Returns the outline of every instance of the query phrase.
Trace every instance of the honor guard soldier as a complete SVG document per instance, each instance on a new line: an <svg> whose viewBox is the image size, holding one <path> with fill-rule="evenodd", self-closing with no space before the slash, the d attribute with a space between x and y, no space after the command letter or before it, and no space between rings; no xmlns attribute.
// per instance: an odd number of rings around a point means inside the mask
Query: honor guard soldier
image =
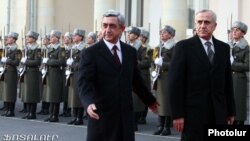
<svg viewBox="0 0 250 141"><path fill-rule="evenodd" d="M97 36L96 33L93 32L89 32L89 34L87 36L86 42L88 47L94 44L94 42L95 44L97 40Z"/></svg>
<svg viewBox="0 0 250 141"><path fill-rule="evenodd" d="M68 96L69 92L68 87L69 87L67 79L65 76L65 70L64 68L63 79L64 77L63 94L62 100L63 104L63 112L58 116L69 117L71 116L71 108L68 107ZM72 34L70 32L66 32L63 39L63 42L65 50L65 60L66 60L71 56L72 40ZM67 70L67 67L66 68Z"/></svg>
<svg viewBox="0 0 250 141"><path fill-rule="evenodd" d="M87 47L87 45L83 42L85 34L85 30L79 29L75 29L73 32L73 40L74 44L72 48L72 58L70 57L67 61L67 66L70 66L72 73L71 77L70 78L69 95L68 99L69 107L72 108L73 108L73 119L67 124L82 125L83 123L83 115L84 109L82 105L79 97L78 86L77 79L78 81L78 70L79 66L80 56L81 51Z"/></svg>
<svg viewBox="0 0 250 141"><path fill-rule="evenodd" d="M171 115L169 95L167 91L168 89L167 85L168 71L172 52L174 45L175 47L175 42L174 38L175 34L175 30L172 26L166 25L160 32L160 44L156 49L157 53L157 57L154 61L154 63L156 67L156 69L158 68L159 75L156 81L156 87L155 85L156 91L156 98L160 105L158 108L159 114L159 125L160 125L157 130L157 131L154 132L154 135L160 135L164 136L172 134L171 133L170 127L171 123Z"/></svg>
<svg viewBox="0 0 250 141"><path fill-rule="evenodd" d="M45 95L47 88L46 84L45 86L45 80L43 83L41 79L40 90L41 92L40 93L41 95L40 96L42 101L41 110L36 114L47 115L49 114L49 103L45 101ZM41 49L42 59L47 57L47 51L49 47L50 41L50 34L45 34L43 38L42 39L42 44L41 42L42 46ZM40 69L41 72L45 67L46 69L46 65L45 64L41 64Z"/></svg>
<svg viewBox="0 0 250 141"><path fill-rule="evenodd" d="M21 61L21 68L22 66L25 68L24 77L24 92L22 96L22 101L27 104L27 114L22 118L27 119L36 119L36 112L37 104L40 100L40 83L41 75L39 69L39 67L41 63L41 50L36 42L38 38L39 34L38 33L33 31L29 31L26 35L26 43L27 43L24 49L24 53L22 58ZM18 76L21 77L23 76Z"/></svg>
<svg viewBox="0 0 250 141"><path fill-rule="evenodd" d="M65 49L60 47L61 46L59 40L60 42L61 33L60 31L52 30L50 34L50 43L51 43L48 49L48 57L43 59L43 63L46 64L47 68L46 81L47 88L45 96L45 101L49 103L50 103L49 113L49 117L44 121L55 122L59 122L59 117L58 119L59 113L60 103L62 99L63 81L63 67L65 67Z"/></svg>
<svg viewBox="0 0 250 141"><path fill-rule="evenodd" d="M0 53L0 59L4 56L5 52L4 53L4 49L7 45L7 36L1 37L3 36L0 36L1 40L0 39L1 44ZM0 101L3 101L3 79L2 78L4 77L1 77L0 82ZM3 107L0 108L1 111L5 111L6 109L6 102L3 102ZM3 68L4 68L3 64L1 63L0 62L0 67Z"/></svg>
<svg viewBox="0 0 250 141"><path fill-rule="evenodd" d="M237 21L233 23L233 24L231 32L232 32L232 40L231 44L233 48L232 49L232 54L231 61L232 65L231 67L233 74L232 73L233 78L233 82L234 94L236 109L236 114L234 124L237 125L244 125L244 123L247 119L247 97L248 99L247 91L248 85L247 74L249 71L249 44L245 38L244 37L247 32L247 28L248 28L246 24L240 21Z"/></svg>
<svg viewBox="0 0 250 141"><path fill-rule="evenodd" d="M6 52L6 56L3 56L1 60L1 63L3 63L5 67L4 66L5 72L4 72L3 91L3 101L7 103L7 109L3 115L4 116L11 117L15 116L14 109L15 111L15 104L17 96L17 77L18 79L17 72L17 67L21 58L21 51L17 49L18 45L17 47L16 41L18 38L18 36L19 34L15 32L11 32L8 34L7 43L8 45L5 50Z"/></svg>
<svg viewBox="0 0 250 141"><path fill-rule="evenodd" d="M127 30L127 43L136 48L137 52L137 60L138 64L137 65L140 70L140 74L146 83L146 84L149 90L150 88L150 73L149 69L151 66L150 57L147 56L147 48L143 47L141 42L139 39L140 33L141 35L141 31L139 28L131 26ZM133 91L133 102L134 106L135 124L135 131L139 130L137 126L139 118L142 112L145 111L146 106L145 105L135 93Z"/></svg>
<svg viewBox="0 0 250 141"><path fill-rule="evenodd" d="M141 29L141 33L139 38L142 44L142 46L145 50L146 47L146 56L145 56L147 59L147 64L149 61L150 65L151 66L149 66L143 70L141 70L141 72L145 71L145 73L141 73L146 75L142 76L145 78L145 81L149 89L152 87L150 87L151 85L151 79L150 74L152 66L151 63L152 65L152 60L153 48L152 50L149 44L149 31L145 30L146 29ZM148 107L145 106L145 107L144 111L139 114L138 120L138 124L146 124L146 118L148 111ZM150 73L148 76L148 68Z"/></svg>

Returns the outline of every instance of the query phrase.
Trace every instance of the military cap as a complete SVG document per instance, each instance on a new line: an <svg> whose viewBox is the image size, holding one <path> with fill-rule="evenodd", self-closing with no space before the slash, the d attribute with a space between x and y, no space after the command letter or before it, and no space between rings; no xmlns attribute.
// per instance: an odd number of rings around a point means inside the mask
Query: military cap
<svg viewBox="0 0 250 141"><path fill-rule="evenodd" d="M64 35L64 37L71 39L72 38L72 34L70 32L66 32Z"/></svg>
<svg viewBox="0 0 250 141"><path fill-rule="evenodd" d="M9 37L10 37L16 40L18 39L19 34L15 32L11 32L7 35L9 39Z"/></svg>
<svg viewBox="0 0 250 141"><path fill-rule="evenodd" d="M59 31L53 30L50 32L50 36L55 36L60 39L61 35L61 32Z"/></svg>
<svg viewBox="0 0 250 141"><path fill-rule="evenodd" d="M90 37L91 37L95 42L97 37L96 33L92 32L89 32L87 36Z"/></svg>
<svg viewBox="0 0 250 141"><path fill-rule="evenodd" d="M246 34L247 32L248 26L242 22L238 21L237 21L233 23L232 28L237 28L241 30L242 32Z"/></svg>
<svg viewBox="0 0 250 141"><path fill-rule="evenodd" d="M35 39L36 41L38 39L39 33L32 31L27 31L29 32L25 35L28 37L31 37Z"/></svg>
<svg viewBox="0 0 250 141"><path fill-rule="evenodd" d="M160 31L165 31L169 33L173 38L175 35L176 30L172 27L168 25L164 25L166 26Z"/></svg>
<svg viewBox="0 0 250 141"><path fill-rule="evenodd" d="M76 29L78 28L74 29L73 34L74 35L78 35L84 37L85 35L85 30L81 29Z"/></svg>
<svg viewBox="0 0 250 141"><path fill-rule="evenodd" d="M138 36L140 35L141 31L140 29L136 27L131 26L127 28L126 31L130 33L132 33Z"/></svg>
<svg viewBox="0 0 250 141"><path fill-rule="evenodd" d="M143 29L142 28L140 36L142 36L148 39L149 37L149 32Z"/></svg>

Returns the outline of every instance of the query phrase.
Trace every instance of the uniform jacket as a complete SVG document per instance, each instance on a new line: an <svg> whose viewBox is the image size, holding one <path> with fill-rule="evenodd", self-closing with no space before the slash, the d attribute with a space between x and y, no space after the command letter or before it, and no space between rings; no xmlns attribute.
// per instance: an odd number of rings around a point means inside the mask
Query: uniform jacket
<svg viewBox="0 0 250 141"><path fill-rule="evenodd" d="M4 75L3 93L3 101L8 102L14 102L16 101L17 93L17 67L21 58L21 51L17 49L17 45L12 45L14 46L9 46L9 48L7 51L7 58L8 58L6 62L6 69Z"/></svg>
<svg viewBox="0 0 250 141"><path fill-rule="evenodd" d="M243 38L233 47L232 51L232 55L234 59L234 61L232 64L234 90L234 94L236 106L236 115L235 120L241 121L245 121L247 118L247 88L248 86L247 81L247 77L246 73L249 72L249 46L247 41Z"/></svg>
<svg viewBox="0 0 250 141"><path fill-rule="evenodd" d="M146 105L150 105L154 103L155 99L143 82L143 80L137 67L137 59L136 50L132 47L120 41L121 46L122 58L122 65L118 66L115 62L114 58L111 52L108 48L103 40L102 40L92 46L82 51L81 56L79 68L79 77L78 81L80 98L86 109L92 103L96 104L97 108L97 112L101 118L97 120L89 118L88 125L88 130L87 141L108 141L134 141L133 115L132 90L134 90Z"/></svg>
<svg viewBox="0 0 250 141"><path fill-rule="evenodd" d="M49 51L48 56L49 59L47 63L48 69L48 73L46 77L47 91L45 101L48 102L56 103L61 102L63 93L62 92L64 84L63 81L63 69L65 66L65 49L60 47L55 48L57 49L51 47L47 50Z"/></svg>
<svg viewBox="0 0 250 141"><path fill-rule="evenodd" d="M25 63L26 70L24 74L24 92L22 96L23 103L24 102L31 103L35 103L40 101L40 88L41 74L39 70L39 67L41 63L41 49L37 48L29 48L27 51L27 59Z"/></svg>

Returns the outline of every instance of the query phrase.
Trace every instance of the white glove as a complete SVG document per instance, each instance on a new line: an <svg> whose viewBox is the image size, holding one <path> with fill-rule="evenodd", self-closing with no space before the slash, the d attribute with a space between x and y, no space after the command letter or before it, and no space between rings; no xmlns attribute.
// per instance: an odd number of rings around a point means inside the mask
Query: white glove
<svg viewBox="0 0 250 141"><path fill-rule="evenodd" d="M48 60L48 58L44 58L43 60L43 64L47 64Z"/></svg>
<svg viewBox="0 0 250 141"><path fill-rule="evenodd" d="M2 63L6 63L7 59L7 57L2 57L1 61Z"/></svg>
<svg viewBox="0 0 250 141"><path fill-rule="evenodd" d="M234 57L232 55L230 58L230 59L232 65L234 61Z"/></svg>
<svg viewBox="0 0 250 141"><path fill-rule="evenodd" d="M67 65L71 66L74 60L71 58L67 59L67 63L66 61Z"/></svg>
<svg viewBox="0 0 250 141"><path fill-rule="evenodd" d="M27 58L28 57L24 57L21 59L21 63L25 64L24 63L26 62Z"/></svg>
<svg viewBox="0 0 250 141"><path fill-rule="evenodd" d="M154 62L156 64L154 65L162 66L163 61L162 57L157 57Z"/></svg>

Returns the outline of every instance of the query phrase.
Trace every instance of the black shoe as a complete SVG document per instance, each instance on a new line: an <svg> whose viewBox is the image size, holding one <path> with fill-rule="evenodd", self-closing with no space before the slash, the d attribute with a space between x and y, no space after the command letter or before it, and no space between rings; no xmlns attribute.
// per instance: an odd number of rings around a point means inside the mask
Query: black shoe
<svg viewBox="0 0 250 141"><path fill-rule="evenodd" d="M73 119L69 122L66 124L74 124L75 123L77 119L75 118Z"/></svg>
<svg viewBox="0 0 250 141"><path fill-rule="evenodd" d="M8 111L8 113L4 116L9 117L14 117L15 115L13 111Z"/></svg>
<svg viewBox="0 0 250 141"><path fill-rule="evenodd" d="M49 117L44 120L46 122L50 122L50 119L52 118Z"/></svg>
<svg viewBox="0 0 250 141"><path fill-rule="evenodd" d="M166 136L171 135L171 131L170 128L164 128L160 135L162 136Z"/></svg>
<svg viewBox="0 0 250 141"><path fill-rule="evenodd" d="M36 115L35 114L31 114L26 118L29 119L36 119Z"/></svg>
<svg viewBox="0 0 250 141"><path fill-rule="evenodd" d="M19 112L23 113L27 113L27 110L25 109L20 110Z"/></svg>
<svg viewBox="0 0 250 141"><path fill-rule="evenodd" d="M8 112L9 111L5 111L1 116L6 116Z"/></svg>
<svg viewBox="0 0 250 141"><path fill-rule="evenodd" d="M50 120L50 122L59 122L59 121L58 117L54 117L54 115Z"/></svg>
<svg viewBox="0 0 250 141"><path fill-rule="evenodd" d="M84 123L83 124L83 119L77 119L74 123L74 125L83 125Z"/></svg>
<svg viewBox="0 0 250 141"><path fill-rule="evenodd" d="M160 135L162 132L164 128L160 126L159 128L158 126L158 130L153 133L153 135Z"/></svg>
<svg viewBox="0 0 250 141"><path fill-rule="evenodd" d="M27 113L24 117L21 118L23 119L27 119L27 118L30 114L31 113Z"/></svg>

